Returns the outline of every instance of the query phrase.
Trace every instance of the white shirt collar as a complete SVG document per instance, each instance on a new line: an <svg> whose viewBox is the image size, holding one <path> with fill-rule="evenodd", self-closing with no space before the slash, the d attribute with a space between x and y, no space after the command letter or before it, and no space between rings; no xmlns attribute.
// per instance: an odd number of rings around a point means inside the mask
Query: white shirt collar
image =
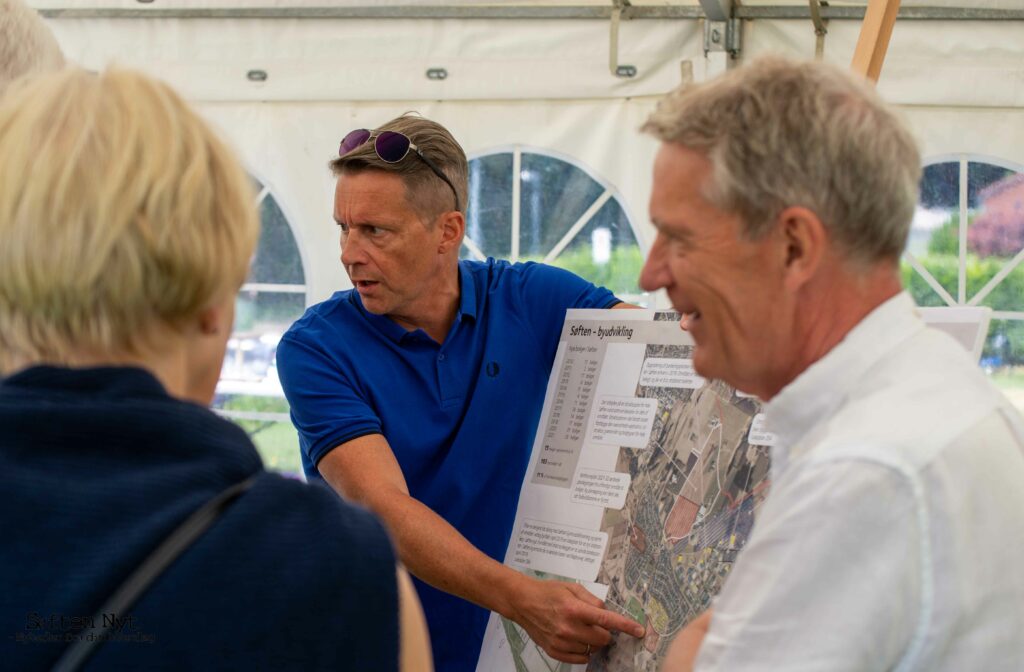
<svg viewBox="0 0 1024 672"><path fill-rule="evenodd" d="M827 420L844 401L860 373L866 370L900 343L925 327L910 295L904 291L886 301L877 307L862 320L827 354L809 367L775 396L764 408L767 426L778 437L773 453L773 466L777 462L780 469L797 453L797 443L823 420Z"/></svg>

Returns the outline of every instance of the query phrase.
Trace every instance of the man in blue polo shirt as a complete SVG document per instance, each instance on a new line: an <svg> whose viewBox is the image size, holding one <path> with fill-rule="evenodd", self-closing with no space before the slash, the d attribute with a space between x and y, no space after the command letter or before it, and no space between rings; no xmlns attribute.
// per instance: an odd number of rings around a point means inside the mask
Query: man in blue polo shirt
<svg viewBox="0 0 1024 672"><path fill-rule="evenodd" d="M310 309L283 337L278 350L278 368L299 434L304 468L309 479L323 478L342 494L369 507L388 523L402 560L415 576L428 621L438 670L474 670L490 609L517 622L554 658L571 663L586 663L592 651L610 642L610 629L642 636L642 626L603 607L601 601L576 584L535 580L501 565L511 531L518 497L566 309L623 306L611 293L563 270L538 264L459 261L458 254L464 234L468 168L464 151L444 127L419 117L403 116L374 131L358 130L347 135L331 168L337 177L334 213L340 232L343 264L354 287Z"/></svg>

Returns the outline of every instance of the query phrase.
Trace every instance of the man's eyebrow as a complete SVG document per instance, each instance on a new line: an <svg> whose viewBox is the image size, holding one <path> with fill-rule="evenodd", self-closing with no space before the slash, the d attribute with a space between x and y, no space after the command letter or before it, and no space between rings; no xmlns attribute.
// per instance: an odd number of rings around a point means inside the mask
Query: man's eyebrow
<svg viewBox="0 0 1024 672"><path fill-rule="evenodd" d="M332 218L338 226L348 226L349 228L370 227L389 230L393 230L398 227L398 223L391 220L379 220L371 221L363 220L354 222L345 222L337 217L332 215Z"/></svg>
<svg viewBox="0 0 1024 672"><path fill-rule="evenodd" d="M692 238L693 233L688 227L682 226L669 227L662 221L652 216L651 222L655 229L674 238L686 240Z"/></svg>

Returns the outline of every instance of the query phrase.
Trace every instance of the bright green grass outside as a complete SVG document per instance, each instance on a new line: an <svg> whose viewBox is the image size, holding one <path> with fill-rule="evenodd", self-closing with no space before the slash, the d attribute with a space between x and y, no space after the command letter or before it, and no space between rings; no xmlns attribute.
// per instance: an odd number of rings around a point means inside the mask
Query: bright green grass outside
<svg viewBox="0 0 1024 672"><path fill-rule="evenodd" d="M302 469L297 434L294 428L290 423L284 422L267 423L247 420L236 421L250 436L257 448L267 469L277 471L294 474L302 474Z"/></svg>
<svg viewBox="0 0 1024 672"><path fill-rule="evenodd" d="M995 371L990 374L990 379L1004 394L1015 407L1024 415L1024 368L1018 367L1008 367Z"/></svg>
<svg viewBox="0 0 1024 672"><path fill-rule="evenodd" d="M995 371L990 375L990 380L998 387L1002 389L1017 389L1024 390L1024 369L1019 369L1015 367L1003 369Z"/></svg>
<svg viewBox="0 0 1024 672"><path fill-rule="evenodd" d="M290 422L235 419L234 421L245 431L256 446L267 469L292 474L301 474L302 470L297 432ZM222 402L221 409L227 411L287 414L289 409L285 398L248 395L231 395Z"/></svg>

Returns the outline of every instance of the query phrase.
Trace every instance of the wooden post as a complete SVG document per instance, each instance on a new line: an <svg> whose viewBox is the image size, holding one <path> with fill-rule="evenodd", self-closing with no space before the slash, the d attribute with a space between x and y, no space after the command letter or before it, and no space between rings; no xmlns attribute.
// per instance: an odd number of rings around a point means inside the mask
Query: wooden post
<svg viewBox="0 0 1024 672"><path fill-rule="evenodd" d="M853 71L875 82L879 77L899 8L900 0L869 0L869 1L851 65Z"/></svg>

